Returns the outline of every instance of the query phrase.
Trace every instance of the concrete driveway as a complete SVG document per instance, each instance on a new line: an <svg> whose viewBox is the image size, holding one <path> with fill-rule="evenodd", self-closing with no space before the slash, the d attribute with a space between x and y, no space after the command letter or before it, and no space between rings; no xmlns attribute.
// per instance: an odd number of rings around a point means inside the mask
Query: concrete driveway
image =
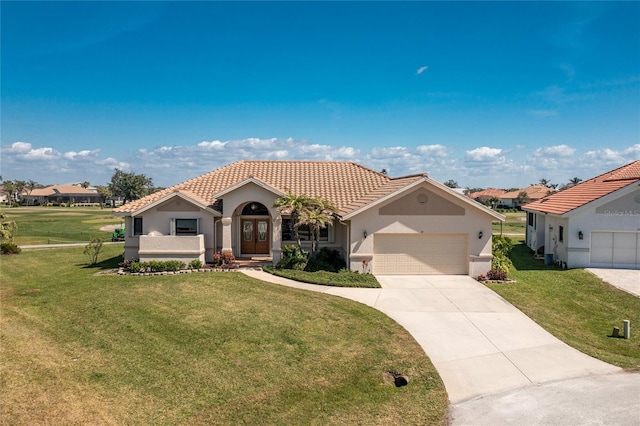
<svg viewBox="0 0 640 426"><path fill-rule="evenodd" d="M597 407L598 416L592 417L593 424L640 424L640 374L625 374L621 369L590 357L568 346L551 335L497 294L468 276L378 276L382 289L360 289L331 287L305 284L273 276L261 271L242 271L249 275L259 279L293 287L337 295L364 303L385 313L409 331L429 357L443 380L451 401L450 416L452 424L584 424L582 414L595 412L581 410L586 405ZM573 379L597 381L590 386L576 384L573 389L591 390L590 399L570 390L565 393L556 383ZM596 384L605 374L612 386L600 387ZM628 422L610 422L616 418L628 419ZM546 421L535 422L536 415ZM618 413L623 406L626 412Z"/></svg>
<svg viewBox="0 0 640 426"><path fill-rule="evenodd" d="M602 279L604 281L627 292L636 296L640 297L640 270L619 269L586 268L586 270Z"/></svg>

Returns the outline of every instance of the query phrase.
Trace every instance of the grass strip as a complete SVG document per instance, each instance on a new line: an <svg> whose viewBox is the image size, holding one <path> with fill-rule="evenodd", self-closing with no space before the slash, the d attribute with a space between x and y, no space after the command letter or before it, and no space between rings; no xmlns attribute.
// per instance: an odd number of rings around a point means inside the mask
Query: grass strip
<svg viewBox="0 0 640 426"><path fill-rule="evenodd" d="M548 331L577 350L604 361L631 371L640 371L640 334L632 332L629 340L609 337L614 326L622 327L623 320L630 320L631 324L640 324L640 299L604 282L599 278L582 269L562 270L552 266L545 266L542 261L534 259L528 248L522 243L515 246L510 256L515 266L508 276L516 280L516 284L486 284L491 288L518 308Z"/></svg>

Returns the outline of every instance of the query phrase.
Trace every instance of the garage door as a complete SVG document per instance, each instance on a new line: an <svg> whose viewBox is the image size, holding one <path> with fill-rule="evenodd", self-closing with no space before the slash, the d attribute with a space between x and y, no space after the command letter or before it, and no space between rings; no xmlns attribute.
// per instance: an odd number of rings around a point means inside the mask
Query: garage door
<svg viewBox="0 0 640 426"><path fill-rule="evenodd" d="M468 263L467 234L374 234L374 273L382 275L397 274L468 274Z"/></svg>
<svg viewBox="0 0 640 426"><path fill-rule="evenodd" d="M591 266L596 267L621 268L636 268L640 267L640 233L636 232L592 232L591 237Z"/></svg>

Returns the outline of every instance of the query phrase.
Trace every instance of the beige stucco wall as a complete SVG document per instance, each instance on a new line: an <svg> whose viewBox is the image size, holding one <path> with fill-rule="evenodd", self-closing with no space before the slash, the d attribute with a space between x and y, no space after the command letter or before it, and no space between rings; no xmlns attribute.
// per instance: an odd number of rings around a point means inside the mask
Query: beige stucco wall
<svg viewBox="0 0 640 426"><path fill-rule="evenodd" d="M213 213L197 206L179 197L174 197L169 200L142 213L137 217L142 217L142 223L143 225L142 234L147 236L151 234L165 236L171 235L171 225L172 219L199 219L199 232L202 236L205 252L203 261L211 262L215 251L214 226L214 222L216 218ZM139 252L142 248L140 244L140 236L133 236L133 218L126 216L125 221L127 235L125 239L125 259L142 258Z"/></svg>
<svg viewBox="0 0 640 426"><path fill-rule="evenodd" d="M350 253L349 265L352 270L362 270L362 260L374 262L374 238L364 238L364 230L369 235L380 233L400 234L404 233L447 234L468 234L469 248L469 275L475 276L486 273L490 269L491 259L491 239L492 231L491 224L494 218L489 214L471 206L440 189L425 183L418 189L391 199L383 204L369 209L351 218ZM438 206L429 209L425 206L418 206L417 204L442 203L443 199L448 207ZM380 211L384 212L395 211L408 212L414 214L381 215ZM428 197L424 202L420 203L420 199L424 200L424 196L419 198L422 193ZM399 201L400 204L392 208L388 206ZM415 214L426 210L428 214ZM479 232L482 232L482 238L478 238ZM374 266L371 262L372 271Z"/></svg>
<svg viewBox="0 0 640 426"><path fill-rule="evenodd" d="M268 209L271 220L271 233L270 254L275 264L281 257L282 245L295 242L281 242L282 224L281 215L278 209L274 208L273 203L280 196L270 190L248 181L248 183L222 196L223 202L223 225L219 225L222 230L221 234L224 234L224 219L230 219L229 230L229 239L225 240L224 236L220 235L216 244L222 250L232 250L236 257L240 256L240 221L242 209L248 204L255 202L262 204ZM346 226L335 222L332 234L332 240L328 242L321 242L320 247L328 247L337 249L346 256ZM303 242L303 248L310 248L310 242Z"/></svg>
<svg viewBox="0 0 640 426"><path fill-rule="evenodd" d="M140 261L160 260L179 260L188 264L191 260L197 259L205 263L205 255L204 234L192 236L153 236L143 235L139 237L139 257Z"/></svg>

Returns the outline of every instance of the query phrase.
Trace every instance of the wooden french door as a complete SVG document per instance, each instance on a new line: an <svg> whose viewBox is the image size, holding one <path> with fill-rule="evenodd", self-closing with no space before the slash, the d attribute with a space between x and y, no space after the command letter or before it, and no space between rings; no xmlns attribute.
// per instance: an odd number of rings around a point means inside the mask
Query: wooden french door
<svg viewBox="0 0 640 426"><path fill-rule="evenodd" d="M241 254L269 254L269 219L241 219Z"/></svg>

